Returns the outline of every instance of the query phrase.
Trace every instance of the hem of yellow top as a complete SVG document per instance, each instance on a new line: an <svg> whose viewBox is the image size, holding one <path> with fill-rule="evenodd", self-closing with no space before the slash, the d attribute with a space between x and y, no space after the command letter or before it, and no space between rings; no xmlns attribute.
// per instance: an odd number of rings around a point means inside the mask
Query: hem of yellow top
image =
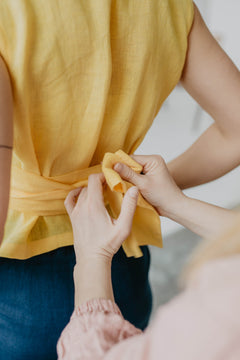
<svg viewBox="0 0 240 360"><path fill-rule="evenodd" d="M0 257L21 260L25 260L33 257L34 256L41 255L48 252L55 250L62 247L69 246L73 245L73 239L72 232L67 232L67 233L55 235L44 239L34 240L36 241L25 243L7 243L6 249L4 249L4 243L0 248Z"/></svg>

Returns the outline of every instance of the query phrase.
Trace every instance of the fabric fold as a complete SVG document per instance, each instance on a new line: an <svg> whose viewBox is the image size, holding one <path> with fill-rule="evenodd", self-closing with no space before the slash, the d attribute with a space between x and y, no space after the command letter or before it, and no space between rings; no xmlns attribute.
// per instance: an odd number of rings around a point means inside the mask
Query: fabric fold
<svg viewBox="0 0 240 360"><path fill-rule="evenodd" d="M13 169L12 183L10 203L10 208L34 216L50 216L66 214L66 210L64 206L64 201L68 193L73 189L82 186L87 186L88 178L91 174L103 172L108 185L104 193L105 204L111 216L117 218L120 212L123 196L132 184L123 180L117 172L113 170L113 166L118 162L122 162L130 167L139 174L142 170L142 166L121 150L114 153L105 153L102 164L59 176L53 177L44 177L37 174L26 172L25 170L15 167ZM138 257L142 256L140 246L149 244L162 247L162 242L160 220L159 216L155 209L140 195L139 196L136 213L134 217L132 231L130 235L123 244L123 248L127 256L131 256Z"/></svg>
<svg viewBox="0 0 240 360"><path fill-rule="evenodd" d="M120 148L128 154L134 152L141 143L164 102L179 81L185 64L188 46L188 37L194 17L194 8L192 0L171 0L135 1L131 0L115 2L105 0L100 2L79 0L58 1L18 0L16 6L14 1L0 1L0 52L9 71L12 86L14 102L13 122L14 145L12 161L12 193L3 242L0 248L0 257L25 259L73 244L71 223L64 209L63 201L68 192L76 186L86 186L88 176L93 172L105 171L111 180L109 187L104 195L109 212L117 216L122 198L129 184L122 182L112 168L104 169L99 165L107 151L113 152ZM124 246L128 254L140 254L139 246L147 243L160 244L159 216L140 198L135 217L140 221L133 226L134 241L127 240ZM92 163L98 166L89 169Z"/></svg>
<svg viewBox="0 0 240 360"><path fill-rule="evenodd" d="M123 248L127 256L131 256L138 257L142 256L142 252L139 246L147 245L151 245L159 247L162 247L162 240L160 218L156 210L139 194L136 212L133 220L132 231L130 235L123 244ZM120 150L115 153L106 153L103 160L102 169L108 185L106 197L109 203L111 214L116 219L120 213L123 196L132 185L128 182L123 180L118 173L113 170L113 165L119 162L123 163L132 168L136 173L141 173L143 167L131 158L131 157L121 150Z"/></svg>

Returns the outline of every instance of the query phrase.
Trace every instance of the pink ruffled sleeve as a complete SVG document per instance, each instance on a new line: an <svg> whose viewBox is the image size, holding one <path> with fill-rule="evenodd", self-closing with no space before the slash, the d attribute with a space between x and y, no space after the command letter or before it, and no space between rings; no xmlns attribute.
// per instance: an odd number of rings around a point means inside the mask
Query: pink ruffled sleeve
<svg viewBox="0 0 240 360"><path fill-rule="evenodd" d="M240 256L236 256L229 259L217 260L204 266L189 284L187 289L166 305L160 308L153 322L144 333L137 329L123 318L117 305L109 300L91 300L74 311L69 323L62 333L57 347L59 360L157 360L161 359L176 360L220 360L224 359L239 360L240 356L239 340L240 336L240 320L239 316L240 292L239 282L240 266Z"/></svg>
<svg viewBox="0 0 240 360"><path fill-rule="evenodd" d="M116 344L135 335L139 335L143 332L135 327L124 319L117 305L110 300L100 299L93 299L75 309L69 323L63 331L57 345L58 359L61 360L79 359L83 360L88 359L93 359L95 360L102 359L105 353Z"/></svg>

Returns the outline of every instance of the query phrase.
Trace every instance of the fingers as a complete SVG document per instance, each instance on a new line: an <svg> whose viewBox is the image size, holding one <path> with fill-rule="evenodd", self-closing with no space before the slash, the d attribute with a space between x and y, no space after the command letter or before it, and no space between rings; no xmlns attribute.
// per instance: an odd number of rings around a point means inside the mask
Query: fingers
<svg viewBox="0 0 240 360"><path fill-rule="evenodd" d="M88 195L92 196L91 197L91 200L96 201L104 205L103 198L103 185L105 182L105 178L103 174L99 174L94 174L89 176L88 184L88 188L86 187L82 188L82 187L75 189L69 192L64 202L64 204L68 214L70 215L75 207L75 206L79 206L82 201L84 200L82 199Z"/></svg>
<svg viewBox="0 0 240 360"><path fill-rule="evenodd" d="M152 160L153 156L151 155L131 155L131 159L132 158L137 162L144 167L149 161L150 160Z"/></svg>
<svg viewBox="0 0 240 360"><path fill-rule="evenodd" d="M156 168L162 167L166 167L166 164L163 158L159 155L131 155L132 158L141 165L143 166L143 172L144 174L148 174L148 173L156 170Z"/></svg>
<svg viewBox="0 0 240 360"><path fill-rule="evenodd" d="M105 181L105 178L103 174L101 173L99 174L93 174L89 176L88 181L88 196L90 197L90 201L98 202L100 204L104 204L103 195L103 185Z"/></svg>
<svg viewBox="0 0 240 360"><path fill-rule="evenodd" d="M114 165L114 170L118 172L121 177L122 178L135 185L139 187L141 187L142 179L142 175L140 175L138 174L126 165L121 163L116 163L118 164Z"/></svg>
<svg viewBox="0 0 240 360"><path fill-rule="evenodd" d="M121 233L123 234L125 239L128 235L129 235L131 231L134 214L136 210L138 197L139 191L138 193L138 188L134 186L129 189L126 193L123 199L121 210L120 214L117 221L117 227L121 229Z"/></svg>
<svg viewBox="0 0 240 360"><path fill-rule="evenodd" d="M71 191L70 191L65 200L64 203L66 209L68 214L70 215L72 212L76 204L76 200L80 193L81 193L82 189L82 187L76 189L74 189Z"/></svg>

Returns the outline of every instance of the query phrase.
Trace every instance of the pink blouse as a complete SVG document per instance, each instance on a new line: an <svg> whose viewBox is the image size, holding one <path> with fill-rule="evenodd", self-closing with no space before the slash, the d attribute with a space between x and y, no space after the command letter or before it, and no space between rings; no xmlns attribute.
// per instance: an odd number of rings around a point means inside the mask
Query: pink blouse
<svg viewBox="0 0 240 360"><path fill-rule="evenodd" d="M155 319L145 332L140 331L123 318L117 305L109 300L97 299L89 301L75 310L69 323L63 331L57 345L59 360L124 360L155 360L159 359L170 360L240 360L240 255L227 258L213 261L203 266L189 283L187 289L173 300L159 309Z"/></svg>

